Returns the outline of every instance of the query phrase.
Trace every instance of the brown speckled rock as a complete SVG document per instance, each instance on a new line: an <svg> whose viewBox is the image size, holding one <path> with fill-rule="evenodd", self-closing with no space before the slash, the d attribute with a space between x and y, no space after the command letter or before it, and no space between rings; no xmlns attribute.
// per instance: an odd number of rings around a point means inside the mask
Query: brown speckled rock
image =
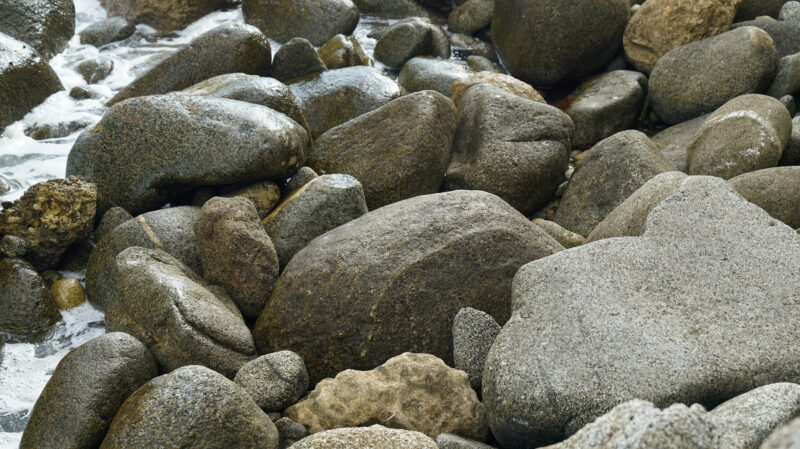
<svg viewBox="0 0 800 449"><path fill-rule="evenodd" d="M292 445L290 449L350 449L354 448L365 449L383 449L392 448L415 449L439 449L433 439L419 432L386 428L380 425L376 424L369 427L347 428L329 430L309 436Z"/></svg>
<svg viewBox="0 0 800 449"><path fill-rule="evenodd" d="M47 328L61 319L61 315L44 281L29 263L22 259L14 258L0 260L0 331L37 331Z"/></svg>
<svg viewBox="0 0 800 449"><path fill-rule="evenodd" d="M528 84L508 75L486 71L482 71L474 74L470 74L465 78L456 81L453 85L450 97L457 106L460 104L461 99L469 88L478 84L489 84L508 91L516 95L529 100L545 104L548 104L538 91Z"/></svg>
<svg viewBox="0 0 800 449"><path fill-rule="evenodd" d="M335 69L360 65L369 66L373 66L373 62L353 36L346 36L339 34L330 39L318 49L317 53L328 69Z"/></svg>
<svg viewBox="0 0 800 449"><path fill-rule="evenodd" d="M67 310L78 306L85 302L85 293L83 288L78 280L71 278L62 278L52 284L50 288L53 298L58 307L63 310Z"/></svg>

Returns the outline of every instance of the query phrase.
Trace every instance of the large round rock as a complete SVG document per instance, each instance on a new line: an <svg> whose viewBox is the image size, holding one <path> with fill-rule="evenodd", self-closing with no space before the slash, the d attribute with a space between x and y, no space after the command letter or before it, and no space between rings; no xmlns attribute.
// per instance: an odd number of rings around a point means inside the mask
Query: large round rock
<svg viewBox="0 0 800 449"><path fill-rule="evenodd" d="M271 420L255 403L243 389L221 375L201 366L188 366L152 380L140 388L125 402L112 421L108 434L100 447L106 449L198 447L212 449L276 449L278 445L278 432Z"/></svg>
<svg viewBox="0 0 800 449"><path fill-rule="evenodd" d="M64 50L75 31L75 8L73 0L0 0L0 33L5 33L30 45L45 59L49 59Z"/></svg>
<svg viewBox="0 0 800 449"><path fill-rule="evenodd" d="M289 349L299 353L306 362L313 383L347 369L370 369L405 351L432 353L452 364L452 321L457 312L467 306L488 312L502 324L510 314L510 285L513 275L522 264L556 252L562 247L527 219L496 196L481 191L458 191L417 197L385 206L320 236L295 255L285 269L266 308L255 325L254 332L260 353Z"/></svg>
<svg viewBox="0 0 800 449"><path fill-rule="evenodd" d="M37 331L48 327L61 319L61 315L45 282L28 262L22 259L10 258L0 260L0 331Z"/></svg>
<svg viewBox="0 0 800 449"><path fill-rule="evenodd" d="M536 86L553 85L567 78L573 78L599 71L613 58L620 46L623 32L628 21L630 2L626 0L587 0L579 2L568 0L498 0L495 6L492 24L492 39L501 58L512 75Z"/></svg>
<svg viewBox="0 0 800 449"><path fill-rule="evenodd" d="M101 336L73 350L61 361L39 397L31 413L31 417L25 429L20 446L21 449L48 449L97 447L102 441L114 415L128 396L158 374L157 366L149 350L140 342L128 334L112 332Z"/></svg>
<svg viewBox="0 0 800 449"><path fill-rule="evenodd" d="M307 39L316 46L320 46L337 34L350 34L356 26L359 20L359 12L352 0L244 0L242 9L246 23L251 24L262 30L267 36L280 42L285 42L294 37L301 37Z"/></svg>
<svg viewBox="0 0 800 449"><path fill-rule="evenodd" d="M67 163L67 174L81 176L97 184L99 197L98 214L113 206L120 206L135 215L161 206L181 193L198 186L243 183L272 178L286 178L295 172L304 162L308 145L308 134L303 127L283 114L262 106L228 99L173 94L130 99L111 108L97 126L81 135L72 148Z"/></svg>

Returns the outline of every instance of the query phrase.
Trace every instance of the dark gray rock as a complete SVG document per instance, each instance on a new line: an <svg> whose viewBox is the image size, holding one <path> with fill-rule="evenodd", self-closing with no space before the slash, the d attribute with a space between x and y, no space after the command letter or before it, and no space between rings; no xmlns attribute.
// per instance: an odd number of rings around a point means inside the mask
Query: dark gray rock
<svg viewBox="0 0 800 449"><path fill-rule="evenodd" d="M436 442L439 449L495 449L494 447L477 441L467 439L453 434L443 433L436 436Z"/></svg>
<svg viewBox="0 0 800 449"><path fill-rule="evenodd" d="M689 144L707 119L709 114L706 114L677 124L663 130L651 137L652 141L658 146L665 158L675 165L678 170L685 173L688 171L686 159L686 150Z"/></svg>
<svg viewBox="0 0 800 449"><path fill-rule="evenodd" d="M111 332L94 339L71 351L61 360L35 404L21 440L20 449L49 449L98 447L104 438L113 417L125 400L146 382L158 375L156 363L150 351L140 342L128 334Z"/></svg>
<svg viewBox="0 0 800 449"><path fill-rule="evenodd" d="M731 28L747 27L748 26L759 28L766 32L772 39L776 48L779 57L783 57L800 52L800 22L767 20L762 19L736 23Z"/></svg>
<svg viewBox="0 0 800 449"><path fill-rule="evenodd" d="M784 149L783 153L780 160L780 165L795 165L800 164L800 117L796 117L792 119L792 132L789 143Z"/></svg>
<svg viewBox="0 0 800 449"><path fill-rule="evenodd" d="M112 59L104 56L98 56L98 58L86 60L78 64L75 69L84 79L88 84L94 84L106 78L113 70L114 64Z"/></svg>
<svg viewBox="0 0 800 449"><path fill-rule="evenodd" d="M499 88L487 85L477 85L467 90L460 102L459 120L453 146L453 155L442 187L449 190L462 189L483 190L497 195L524 214L531 214L546 205L553 197L558 187L565 179L571 147L570 141L574 127L570 117L554 107L526 99Z"/></svg>
<svg viewBox="0 0 800 449"><path fill-rule="evenodd" d="M527 264L516 275L513 286L513 314L496 339L487 359L483 380L483 397L489 411L492 431L505 448L525 447L562 439L621 402L635 398L653 401L658 407L677 402L714 405L763 384L798 380L797 366L800 350L778 342L800 331L792 318L797 308L793 299L800 290L798 261L800 242L795 231L740 197L721 178L688 177L677 192L665 200L650 213L642 236L601 240Z"/></svg>
<svg viewBox="0 0 800 449"><path fill-rule="evenodd" d="M492 20L495 4L495 0L468 0L460 5L450 13L448 21L450 31L462 33L474 33L490 25Z"/></svg>
<svg viewBox="0 0 800 449"><path fill-rule="evenodd" d="M360 65L373 66L373 62L360 45L355 37L338 34L330 39L318 49L317 53L328 69L336 69Z"/></svg>
<svg viewBox="0 0 800 449"><path fill-rule="evenodd" d="M298 189L319 176L312 168L305 166L300 168L296 174L288 181L286 187L286 191L290 193Z"/></svg>
<svg viewBox="0 0 800 449"><path fill-rule="evenodd" d="M263 228L275 244L275 248L281 268L285 266L293 256L315 238L368 212L367 205L361 183L355 178L348 175L334 174L317 177L302 186L288 197L268 216L263 221Z"/></svg>
<svg viewBox="0 0 800 449"><path fill-rule="evenodd" d="M396 19L410 17L429 17L434 18L435 16L431 10L427 9L417 1L413 0L353 0L361 14L366 14L380 17Z"/></svg>
<svg viewBox="0 0 800 449"><path fill-rule="evenodd" d="M98 209L101 213L113 206L120 206L134 214L157 208L197 186L252 182L257 180L285 178L294 173L304 162L309 142L307 131L285 115L263 106L228 99L176 94L135 98L113 106L93 129L83 133L74 144L67 161L67 175L80 175L98 185Z"/></svg>
<svg viewBox="0 0 800 449"><path fill-rule="evenodd" d="M302 424L296 423L287 417L283 417L274 422L280 436L279 449L286 449L296 442L308 436L309 432Z"/></svg>
<svg viewBox="0 0 800 449"><path fill-rule="evenodd" d="M113 207L104 213L97 227L94 231L94 238L95 242L99 242L103 237L112 231L118 226L133 218L133 216L124 209L120 207Z"/></svg>
<svg viewBox="0 0 800 449"><path fill-rule="evenodd" d="M267 36L280 42L286 42L294 37L301 37L307 39L316 46L320 46L332 37L338 34L350 34L355 28L359 20L359 10L351 0L243 0L243 11L245 22L256 26Z"/></svg>
<svg viewBox="0 0 800 449"><path fill-rule="evenodd" d="M766 16L777 17L783 4L787 1L785 0L743 0L737 9L736 21L751 20L761 16Z"/></svg>
<svg viewBox="0 0 800 449"><path fill-rule="evenodd" d="M800 228L800 166L792 166L790 167L777 167L764 169L742 174L730 179L729 182L736 192L752 203L762 208L773 217L793 228Z"/></svg>
<svg viewBox="0 0 800 449"><path fill-rule="evenodd" d="M97 97L97 93L91 89L87 87L83 86L75 86L70 90L69 95L72 99L81 100L88 99Z"/></svg>
<svg viewBox="0 0 800 449"><path fill-rule="evenodd" d="M280 278L271 298L253 330L261 353L288 348L301 355L306 362L312 382L331 377L346 368L370 369L405 351L430 353L452 363L452 319L460 308L471 307L490 313L498 322L505 322L509 312L509 291L511 278L521 264L551 254L563 247L496 196L480 191L459 191L417 197L382 207L316 238L290 261ZM397 320L405 322L402 327L396 326Z"/></svg>
<svg viewBox="0 0 800 449"><path fill-rule="evenodd" d="M101 0L102 5L110 16L121 16L135 23L144 23L162 32L167 32L183 28L216 9L237 4L238 2L231 0L194 0L190 1L178 0Z"/></svg>
<svg viewBox="0 0 800 449"><path fill-rule="evenodd" d="M404 64L398 78L398 83L409 92L415 92L425 90L433 90L437 91L443 95L449 97L451 93L453 85L456 81L466 78L471 72L468 66L461 63L450 60L443 60L424 57L415 57Z"/></svg>
<svg viewBox="0 0 800 449"><path fill-rule="evenodd" d="M712 111L731 99L743 94L765 92L775 77L778 65L778 54L772 40L767 33L753 27L745 27L729 31L716 36L682 46L670 51L658 60L649 79L650 102L654 112L666 123L673 124L693 118Z"/></svg>
<svg viewBox="0 0 800 449"><path fill-rule="evenodd" d="M131 22L122 17L109 17L109 18L101 20L90 25L83 29L79 34L81 43L101 47L107 44L125 39L131 36L135 31L135 25Z"/></svg>
<svg viewBox="0 0 800 449"><path fill-rule="evenodd" d="M793 95L800 92L800 53L797 53L783 57L779 60L777 72L773 81L769 88L767 89L766 94L776 98L780 98L786 95Z"/></svg>
<svg viewBox="0 0 800 449"><path fill-rule="evenodd" d="M267 412L279 412L301 399L307 392L309 385L309 377L303 359L293 351L281 351L261 356L247 363L240 368L233 380L248 393L260 408Z"/></svg>
<svg viewBox="0 0 800 449"><path fill-rule="evenodd" d="M373 53L376 59L393 68L401 68L409 60L417 56L429 56L445 59L449 58L451 50L449 40L443 29L427 18L415 17L401 20L386 27L369 33L369 37L378 40Z"/></svg>
<svg viewBox="0 0 800 449"><path fill-rule="evenodd" d="M255 348L251 334L236 306L221 288L208 284L178 260L163 251L132 247L120 252L116 258L115 277L118 296L107 308L105 317L106 329L110 332L119 331L131 334L148 347L157 361L160 371L169 372L185 365L204 365L232 379L240 367L255 357Z"/></svg>
<svg viewBox="0 0 800 449"><path fill-rule="evenodd" d="M27 261L17 258L0 259L0 331L10 332L19 331L25 332L42 330L61 320L61 315L44 281L35 270Z"/></svg>
<svg viewBox="0 0 800 449"><path fill-rule="evenodd" d="M272 76L277 79L284 82L297 78L322 72L327 69L324 62L321 60L313 46L307 39L301 38L293 38L282 46L275 54L272 65Z"/></svg>
<svg viewBox="0 0 800 449"><path fill-rule="evenodd" d="M187 45L158 63L116 94L107 104L109 106L129 98L148 95L164 94L186 88L206 79L222 74L239 72L264 76L269 74L271 65L271 49L265 36L254 27L240 24L225 24L217 27L195 38Z"/></svg>
<svg viewBox="0 0 800 449"><path fill-rule="evenodd" d="M473 36L460 33L452 33L450 36L451 46L455 54L467 58L468 65L470 56L479 56L488 59L493 63L498 63L499 59L496 53L494 46L488 41ZM506 73L504 69L501 73Z"/></svg>
<svg viewBox="0 0 800 449"><path fill-rule="evenodd" d="M115 416L108 433L100 448L105 449L172 447L200 447L212 449L234 448L245 449L277 449L279 438L277 430L268 416L262 412L243 389L221 375L201 366L187 366L151 380L134 393L123 405Z"/></svg>
<svg viewBox="0 0 800 449"><path fill-rule="evenodd" d="M472 55L467 57L467 64L473 71L478 72L487 71L501 74L505 74L505 70L500 66L493 62L489 59L483 56L479 55Z"/></svg>
<svg viewBox="0 0 800 449"><path fill-rule="evenodd" d="M500 331L500 327L490 315L482 311L467 307L460 310L453 319L453 353L454 367L466 372L469 376L470 384L473 389L480 391L485 359L494 340Z"/></svg>
<svg viewBox="0 0 800 449"><path fill-rule="evenodd" d="M65 49L75 30L75 8L72 0L0 0L0 32L26 43L35 49L44 59L48 60Z"/></svg>
<svg viewBox="0 0 800 449"><path fill-rule="evenodd" d="M779 100L786 108L790 115L794 115L797 110L797 105L795 100L792 95L783 95Z"/></svg>

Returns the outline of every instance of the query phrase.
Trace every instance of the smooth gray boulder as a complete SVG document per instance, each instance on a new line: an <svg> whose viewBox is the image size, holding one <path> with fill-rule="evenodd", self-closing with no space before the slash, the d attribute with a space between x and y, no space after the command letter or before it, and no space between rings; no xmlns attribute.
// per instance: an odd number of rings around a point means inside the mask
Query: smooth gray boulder
<svg viewBox="0 0 800 449"><path fill-rule="evenodd" d="M242 0L242 9L245 22L257 27L267 36L280 42L286 42L295 37L299 37L307 39L316 46L321 46L332 37L338 34L350 34L355 28L359 20L359 11L352 0Z"/></svg>
<svg viewBox="0 0 800 449"><path fill-rule="evenodd" d="M44 59L48 60L65 49L75 30L75 8L73 0L0 0L0 33L4 33L26 43L35 49Z"/></svg>
<svg viewBox="0 0 800 449"><path fill-rule="evenodd" d="M797 417L787 424L780 427L767 437L759 448L762 449L795 449L800 443L800 417Z"/></svg>
<svg viewBox="0 0 800 449"><path fill-rule="evenodd" d="M764 93L779 99L786 95L793 95L800 92L800 52L794 54L782 57L779 61L776 75L770 86Z"/></svg>
<svg viewBox="0 0 800 449"><path fill-rule="evenodd" d="M731 178L729 182L734 189L747 200L762 208L773 217L794 228L800 227L800 166L790 166L786 167L776 167L754 171Z"/></svg>
<svg viewBox="0 0 800 449"><path fill-rule="evenodd" d="M424 90L434 90L445 96L450 97L454 84L458 81L468 77L472 70L465 64L450 60L445 60L420 56L408 60L401 69L397 82L409 92L416 92Z"/></svg>
<svg viewBox="0 0 800 449"><path fill-rule="evenodd" d="M272 69L272 76L281 81L288 82L289 80L319 73L327 69L327 67L317 54L313 44L306 39L297 37L290 40L283 45L274 55Z"/></svg>
<svg viewBox="0 0 800 449"><path fill-rule="evenodd" d="M267 412L280 412L297 402L306 394L309 386L309 377L304 363L301 357L292 351L280 351L261 356L247 363L240 368L233 380L237 384L246 390L260 408Z"/></svg>
<svg viewBox="0 0 800 449"><path fill-rule="evenodd" d="M686 148L700 129L707 118L709 114L706 114L669 127L652 136L651 139L659 148L666 159L673 163L678 170L685 173L688 171L686 164Z"/></svg>
<svg viewBox="0 0 800 449"><path fill-rule="evenodd" d="M448 20L449 30L452 32L471 34L489 26L493 16L495 0L469 0L462 3L450 13Z"/></svg>
<svg viewBox="0 0 800 449"><path fill-rule="evenodd" d="M800 52L800 22L788 21L779 21L763 18L750 21L734 23L732 28L751 27L759 28L767 33L772 39L775 45L779 57L783 57Z"/></svg>
<svg viewBox="0 0 800 449"><path fill-rule="evenodd" d="M368 36L377 40L374 52L374 57L388 66L397 69L401 68L407 61L416 56L431 56L435 58L448 59L451 53L450 43L447 35L442 27L423 17L416 17L401 20L386 27L371 32Z"/></svg>
<svg viewBox="0 0 800 449"><path fill-rule="evenodd" d="M800 348L782 343L800 334L800 326L793 318L799 309L794 300L800 292L800 242L795 231L736 194L724 180L710 177L688 177L676 193L666 199L649 214L642 236L601 240L527 264L515 276L512 295L513 312L489 351L483 378L483 397L488 409L493 433L506 448L520 448L561 440L620 403L637 397L661 407L677 402L714 405L764 384L800 380L796 367L800 360Z"/></svg>

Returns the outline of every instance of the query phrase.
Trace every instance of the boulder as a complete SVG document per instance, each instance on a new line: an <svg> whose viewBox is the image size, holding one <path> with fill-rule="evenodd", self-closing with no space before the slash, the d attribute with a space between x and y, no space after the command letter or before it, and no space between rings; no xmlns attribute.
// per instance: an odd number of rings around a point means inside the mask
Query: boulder
<svg viewBox="0 0 800 449"><path fill-rule="evenodd" d="M798 348L779 343L800 331L793 319L800 282L795 261L800 257L800 242L795 231L737 195L725 181L709 177L688 177L676 192L649 213L642 237L623 237L595 242L527 264L516 275L513 286L513 314L496 339L488 355L483 380L483 397L489 413L492 431L504 447L515 448L561 440L620 403L635 398L651 401L659 408L675 402L715 405L762 384L799 380L796 368L800 355Z"/></svg>
<svg viewBox="0 0 800 449"><path fill-rule="evenodd" d="M148 348L129 334L112 332L100 336L69 352L59 363L36 402L21 440L20 449L97 448L103 440L113 417L126 399L144 384L158 375L156 363Z"/></svg>
<svg viewBox="0 0 800 449"><path fill-rule="evenodd" d="M98 242L106 235L112 231L118 226L131 219L134 217L124 209L120 207L112 207L103 214L99 224L95 229L92 236L94 242Z"/></svg>
<svg viewBox="0 0 800 449"><path fill-rule="evenodd" d="M462 189L483 190L497 195L524 214L531 214L543 207L552 199L559 185L565 180L574 126L569 116L554 107L526 99L499 88L487 85L478 85L468 89L460 103L458 124L453 145L453 155L442 187L449 190Z"/></svg>
<svg viewBox="0 0 800 449"><path fill-rule="evenodd" d="M286 187L286 191L290 193L295 191L313 180L319 176L314 170L309 167L305 166L300 168L296 174L288 181Z"/></svg>
<svg viewBox="0 0 800 449"><path fill-rule="evenodd" d="M304 363L301 357L290 351L281 351L261 356L247 363L240 368L233 380L248 393L260 408L267 412L280 412L295 403L306 394L309 386L309 377Z"/></svg>
<svg viewBox="0 0 800 449"><path fill-rule="evenodd" d="M800 22L800 2L794 1L786 1L782 6L778 15L778 19L782 21L789 21Z"/></svg>
<svg viewBox="0 0 800 449"><path fill-rule="evenodd" d="M386 27L371 32L368 36L377 40L374 52L374 57L388 66L395 69L400 68L409 60L417 56L430 56L443 59L449 59L451 51L449 39L442 27L434 23L429 19L420 16L401 20Z"/></svg>
<svg viewBox="0 0 800 449"><path fill-rule="evenodd" d="M454 433L481 440L486 438L488 427L485 409L470 386L466 373L449 367L440 359L428 354L405 353L387 361L372 371L345 370L332 379L328 378L320 382L308 396L285 411L286 416L307 427L312 434L333 428L356 427L377 422L396 428L419 431L433 438L441 433Z"/></svg>
<svg viewBox="0 0 800 449"><path fill-rule="evenodd" d="M332 37L338 34L350 34L355 28L359 20L359 11L352 0L243 0L242 7L245 22L257 27L268 37L280 42L286 42L294 37L301 37L307 39L316 46L320 46Z"/></svg>
<svg viewBox="0 0 800 449"><path fill-rule="evenodd" d="M44 281L30 264L23 259L15 258L0 259L0 331L7 332L13 332L18 331L27 332L43 330L61 320L61 315Z"/></svg>
<svg viewBox="0 0 800 449"><path fill-rule="evenodd" d="M203 277L208 281L224 287L244 317L250 319L257 318L263 309L276 282L279 272L278 256L272 241L263 228L254 205L250 200L240 197L227 198L215 197L205 203L194 225L195 234L197 238Z"/></svg>
<svg viewBox="0 0 800 449"><path fill-rule="evenodd" d="M469 34L474 33L490 25L492 20L495 4L495 0L469 0L459 5L456 9L451 12L448 19L449 30L453 32L465 33Z"/></svg>
<svg viewBox="0 0 800 449"><path fill-rule="evenodd" d="M623 34L623 45L628 61L640 71L650 73L659 58L674 48L713 36L729 30L736 14L737 7L743 0L647 0L632 16Z"/></svg>
<svg viewBox="0 0 800 449"><path fill-rule="evenodd" d="M545 104L547 103L540 93L531 86L508 75L487 71L483 71L472 74L470 74L465 78L456 80L452 87L450 96L454 103L459 106L463 97L470 88L478 84L489 84L507 91L525 99Z"/></svg>
<svg viewBox="0 0 800 449"><path fill-rule="evenodd" d="M712 113L704 123L687 147L687 166L689 174L717 176L726 179L752 171L776 166L790 141L792 130L792 120L785 106L778 100L768 96L755 94L739 96L729 101Z"/></svg>
<svg viewBox="0 0 800 449"><path fill-rule="evenodd" d="M369 66L373 66L373 62L353 36L345 36L341 34L337 34L320 47L316 52L328 69L336 69L360 65Z"/></svg>
<svg viewBox="0 0 800 449"><path fill-rule="evenodd" d="M197 186L252 182L257 180L286 178L295 172L305 161L309 140L306 129L285 115L263 106L228 99L177 94L136 98L114 105L94 128L83 133L74 144L67 161L67 175L80 175L98 185L98 209L101 213L113 206L119 206L135 214L155 209Z"/></svg>
<svg viewBox="0 0 800 449"><path fill-rule="evenodd" d="M157 63L121 90L107 102L108 107L129 98L150 95L164 94L186 88L206 79L222 74L239 72L264 76L269 74L271 65L271 51L269 43L265 36L254 27L241 24L223 24L195 38L185 46Z"/></svg>
<svg viewBox="0 0 800 449"><path fill-rule="evenodd" d="M800 227L800 166L789 166L764 169L742 174L730 179L729 182L736 192L752 203L763 209L773 217L794 228Z"/></svg>
<svg viewBox="0 0 800 449"><path fill-rule="evenodd" d="M32 109L47 99L50 95L64 89L61 82L52 68L38 54L33 48L7 35L0 33L0 88L0 132L10 124L22 118Z"/></svg>
<svg viewBox="0 0 800 449"><path fill-rule="evenodd" d="M153 354L161 372L169 372L185 365L204 365L230 378L246 363L255 357L255 347L249 330L236 306L221 288L208 284L182 263L163 251L132 247L117 254L115 276L119 296L106 309L106 329L110 332L119 331L131 334L147 346Z"/></svg>
<svg viewBox="0 0 800 449"><path fill-rule="evenodd" d="M375 109L400 96L401 90L397 84L374 68L365 66L357 66L333 70L328 70L314 77L289 85L291 90L301 103L303 113L309 123L312 137L316 139L326 131L334 127Z"/></svg>
<svg viewBox="0 0 800 449"><path fill-rule="evenodd" d="M459 191L417 197L382 207L318 237L297 253L284 270L268 304L253 329L260 353L291 348L306 361L312 383L348 368L369 369L404 351L427 352L452 363L452 319L461 308L472 307L489 313L498 323L504 323L510 311L510 281L517 268L526 262L554 253L562 248L559 244L496 196L481 191Z"/></svg>
<svg viewBox="0 0 800 449"><path fill-rule="evenodd" d="M460 310L453 319L453 353L454 367L467 373L469 377L470 384L474 390L480 391L485 358L493 342L501 328L490 315L482 311L467 307Z"/></svg>
<svg viewBox="0 0 800 449"><path fill-rule="evenodd" d="M334 174L321 176L313 179L296 190L289 196L268 216L263 221L263 228L275 244L275 249L281 267L285 267L291 258L317 236L359 217L368 212L367 205L361 183L354 176Z"/></svg>
<svg viewBox="0 0 800 449"><path fill-rule="evenodd" d="M0 33L4 33L33 47L44 59L48 60L65 49L75 30L75 8L73 0L0 0Z"/></svg>
<svg viewBox="0 0 800 449"><path fill-rule="evenodd" d="M765 92L774 79L778 65L778 53L772 40L767 33L754 27L743 27L673 49L658 60L651 73L649 80L649 90L650 102L654 112L666 123L673 124L710 112L732 99L743 94Z"/></svg>
<svg viewBox="0 0 800 449"><path fill-rule="evenodd" d="M292 445L290 449L321 449L342 448L377 449L395 448L412 449L438 449L435 441L420 432L385 428L380 425L376 424L369 427L347 428L328 430L307 437ZM398 0L389 0L393 2Z"/></svg>
<svg viewBox="0 0 800 449"><path fill-rule="evenodd" d="M770 86L765 93L771 96L779 99L786 95L793 95L800 92L800 53L796 53L791 55L785 56L779 60L776 75Z"/></svg>
<svg viewBox="0 0 800 449"><path fill-rule="evenodd" d="M279 445L279 449L287 449L293 444L308 436L309 434L306 428L303 425L296 423L287 417L283 417L274 422L274 423L278 431L280 440Z"/></svg>
<svg viewBox="0 0 800 449"><path fill-rule="evenodd" d="M424 90L435 90L447 97L451 95L454 84L458 81L467 78L471 72L468 66L453 60L444 60L426 57L414 57L404 64L398 78L398 83L409 92L416 92Z"/></svg>
<svg viewBox="0 0 800 449"><path fill-rule="evenodd" d="M537 87L554 85L567 78L578 78L601 70L618 52L622 39L623 32L628 21L630 4L628 0L594 0L579 2L564 0L504 0L495 8L492 23L492 40L503 63L512 75Z"/></svg>
<svg viewBox="0 0 800 449"><path fill-rule="evenodd" d="M763 30L771 37L775 45L779 57L783 57L800 52L800 23L791 21L777 21L769 19L759 19L750 21L734 23L733 28L745 27L752 26Z"/></svg>
<svg viewBox="0 0 800 449"><path fill-rule="evenodd" d="M286 81L305 76L319 73L327 69L324 63L317 54L312 43L303 38L293 38L282 46L275 54L272 65L272 76L281 81Z"/></svg>
<svg viewBox="0 0 800 449"><path fill-rule="evenodd" d="M784 149L780 162L780 165L795 165L800 164L800 117L796 117L792 119L792 132L789 143Z"/></svg>
<svg viewBox="0 0 800 449"><path fill-rule="evenodd" d="M456 127L456 109L449 99L433 91L422 91L398 98L377 109L329 130L316 139L308 157L307 165L319 173L338 173L351 175L362 183L368 207L373 209L414 196L437 192L447 168Z"/></svg>
<svg viewBox="0 0 800 449"><path fill-rule="evenodd" d="M259 408L242 388L216 372L201 366L187 366L151 380L130 396L114 417L107 435L100 448L107 449L174 447L200 447L212 449L232 448L247 449L278 449L278 432L268 416Z"/></svg>
<svg viewBox="0 0 800 449"><path fill-rule="evenodd" d="M685 173L688 171L686 164L686 150L689 144L707 119L709 114L703 115L669 127L659 132L651 137L652 141L658 146L665 158L675 165L678 170Z"/></svg>
<svg viewBox="0 0 800 449"><path fill-rule="evenodd" d="M102 5L110 16L120 16L133 22L146 24L160 31L165 32L181 29L194 22L203 16L217 9L233 4L231 0L195 0L191 1L171 0L101 0Z"/></svg>
<svg viewBox="0 0 800 449"><path fill-rule="evenodd" d="M135 25L130 21L122 17L110 17L91 24L78 33L82 44L92 45L96 47L101 47L107 44L125 39L131 36L135 31Z"/></svg>
<svg viewBox="0 0 800 449"><path fill-rule="evenodd" d="M560 202L553 221L573 232L585 236L620 204L646 182L658 174L674 170L674 166L666 160L652 141L640 131L629 130L618 133L596 144L583 158L571 178Z"/></svg>

